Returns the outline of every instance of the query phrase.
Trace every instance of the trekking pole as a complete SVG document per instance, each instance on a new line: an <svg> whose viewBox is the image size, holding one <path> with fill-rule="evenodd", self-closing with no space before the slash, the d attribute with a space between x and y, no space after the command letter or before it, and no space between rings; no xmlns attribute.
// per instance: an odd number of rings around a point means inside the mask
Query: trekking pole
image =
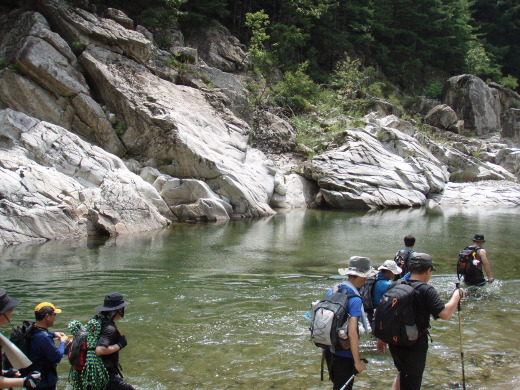
<svg viewBox="0 0 520 390"><path fill-rule="evenodd" d="M462 296L460 288L460 283L455 283L456 285L456 289L458 289L460 298L457 306L458 312L459 328L460 348L461 362L462 368L462 372L463 390L467 389L466 388L465 381L464 360L464 355L462 337L462 332L461 311L461 304L460 300L462 299Z"/></svg>
<svg viewBox="0 0 520 390"><path fill-rule="evenodd" d="M340 390L345 390L349 384L353 381L355 377L358 373L356 370L354 373L348 380L341 388ZM368 363L368 360L366 359L361 359L363 362Z"/></svg>

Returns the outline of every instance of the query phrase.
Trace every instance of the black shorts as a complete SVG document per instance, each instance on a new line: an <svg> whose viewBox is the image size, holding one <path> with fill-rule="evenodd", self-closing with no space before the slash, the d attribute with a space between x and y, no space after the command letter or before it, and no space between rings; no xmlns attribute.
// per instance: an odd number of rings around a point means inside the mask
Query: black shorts
<svg viewBox="0 0 520 390"><path fill-rule="evenodd" d="M330 379L333 383L333 390L338 390L342 388L345 384L351 378L355 371L354 361L353 358L345 357L332 354L330 351L326 350L325 352L325 357L329 373ZM353 385L354 380L350 380L349 386L345 387L345 390L351 390Z"/></svg>
<svg viewBox="0 0 520 390"><path fill-rule="evenodd" d="M468 285L473 286L482 286L486 284L486 280L482 277L483 278L464 278L464 282Z"/></svg>
<svg viewBox="0 0 520 390"><path fill-rule="evenodd" d="M404 347L389 345L389 348L396 367L400 374L400 390L419 390L421 387L422 377L425 367L428 348L428 340L427 333L419 338L416 344L408 347Z"/></svg>

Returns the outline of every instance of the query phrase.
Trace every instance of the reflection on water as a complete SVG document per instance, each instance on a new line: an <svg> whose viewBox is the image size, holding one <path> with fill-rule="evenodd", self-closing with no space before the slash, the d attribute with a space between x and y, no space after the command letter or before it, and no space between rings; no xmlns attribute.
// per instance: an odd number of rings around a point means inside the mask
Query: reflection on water
<svg viewBox="0 0 520 390"><path fill-rule="evenodd" d="M409 209L371 212L298 211L253 221L232 221L220 224L177 224L169 230L115 238L49 242L45 244L7 248L0 251L2 287L22 301L13 316L14 323L32 317L32 308L41 301L50 301L63 310L56 323L56 330L63 330L71 319L87 321L108 292L119 291L132 302L119 326L130 343L121 354L127 380L141 389L226 389L230 388L287 389L291 388L330 389L329 382L319 382L320 351L308 340L307 322L303 317L311 301L322 296L338 280L330 279L351 255L367 255L377 266L401 249L403 236L411 232L417 237L416 249L433 255L438 271L431 282L446 300L457 281L454 273L457 254L477 232L485 234L488 253L497 282L484 288L474 289L462 305L463 344L467 387L473 389L495 387L514 388L518 382L518 353L515 344L520 323L517 299L520 289L516 274L520 263L517 220L520 210L468 210L448 209L442 210ZM449 321L432 321L432 338L423 388L448 389L461 388L461 368L459 328L457 314ZM376 353L374 339L365 339L362 354L370 360L368 370L356 379L356 388L389 388L395 372L390 355L381 356ZM66 381L68 362L59 365L63 385Z"/></svg>

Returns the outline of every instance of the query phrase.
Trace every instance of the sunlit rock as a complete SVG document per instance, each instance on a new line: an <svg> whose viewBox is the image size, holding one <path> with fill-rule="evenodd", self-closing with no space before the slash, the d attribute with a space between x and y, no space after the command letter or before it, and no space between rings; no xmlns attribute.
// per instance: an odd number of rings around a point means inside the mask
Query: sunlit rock
<svg viewBox="0 0 520 390"><path fill-rule="evenodd" d="M0 112L0 244L13 244L51 239L76 237L97 234L112 235L151 230L167 226L175 217L153 187L138 176L130 172L119 158L82 140L77 136L58 126L29 117L22 113L7 109Z"/></svg>

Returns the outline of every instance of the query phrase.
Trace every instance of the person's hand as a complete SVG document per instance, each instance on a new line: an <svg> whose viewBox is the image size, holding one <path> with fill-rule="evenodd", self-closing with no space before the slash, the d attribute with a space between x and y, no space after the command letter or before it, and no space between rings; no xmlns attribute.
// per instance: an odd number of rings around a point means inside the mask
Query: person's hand
<svg viewBox="0 0 520 390"><path fill-rule="evenodd" d="M366 369L366 365L364 361L362 360L358 360L360 361L355 362L355 368L358 374L359 373L360 373Z"/></svg>
<svg viewBox="0 0 520 390"><path fill-rule="evenodd" d="M127 341L125 336L124 335L120 335L117 345L122 349L127 345Z"/></svg>
<svg viewBox="0 0 520 390"><path fill-rule="evenodd" d="M378 339L377 342L377 349L380 354L384 354L385 353L387 348L387 344L383 341L380 339Z"/></svg>
<svg viewBox="0 0 520 390"><path fill-rule="evenodd" d="M13 378L20 377L21 375L17 369L11 368L10 370L4 371L2 375L7 378Z"/></svg>
<svg viewBox="0 0 520 390"><path fill-rule="evenodd" d="M458 288L459 292L460 299L462 299L466 297L466 293L464 289L460 288L459 289Z"/></svg>
<svg viewBox="0 0 520 390"><path fill-rule="evenodd" d="M23 383L23 387L30 390L35 389L38 384L39 384L41 380L41 376L40 372L36 371L32 371L24 380Z"/></svg>
<svg viewBox="0 0 520 390"><path fill-rule="evenodd" d="M490 277L491 278L488 278L487 282L490 283L494 282L495 279Z"/></svg>

